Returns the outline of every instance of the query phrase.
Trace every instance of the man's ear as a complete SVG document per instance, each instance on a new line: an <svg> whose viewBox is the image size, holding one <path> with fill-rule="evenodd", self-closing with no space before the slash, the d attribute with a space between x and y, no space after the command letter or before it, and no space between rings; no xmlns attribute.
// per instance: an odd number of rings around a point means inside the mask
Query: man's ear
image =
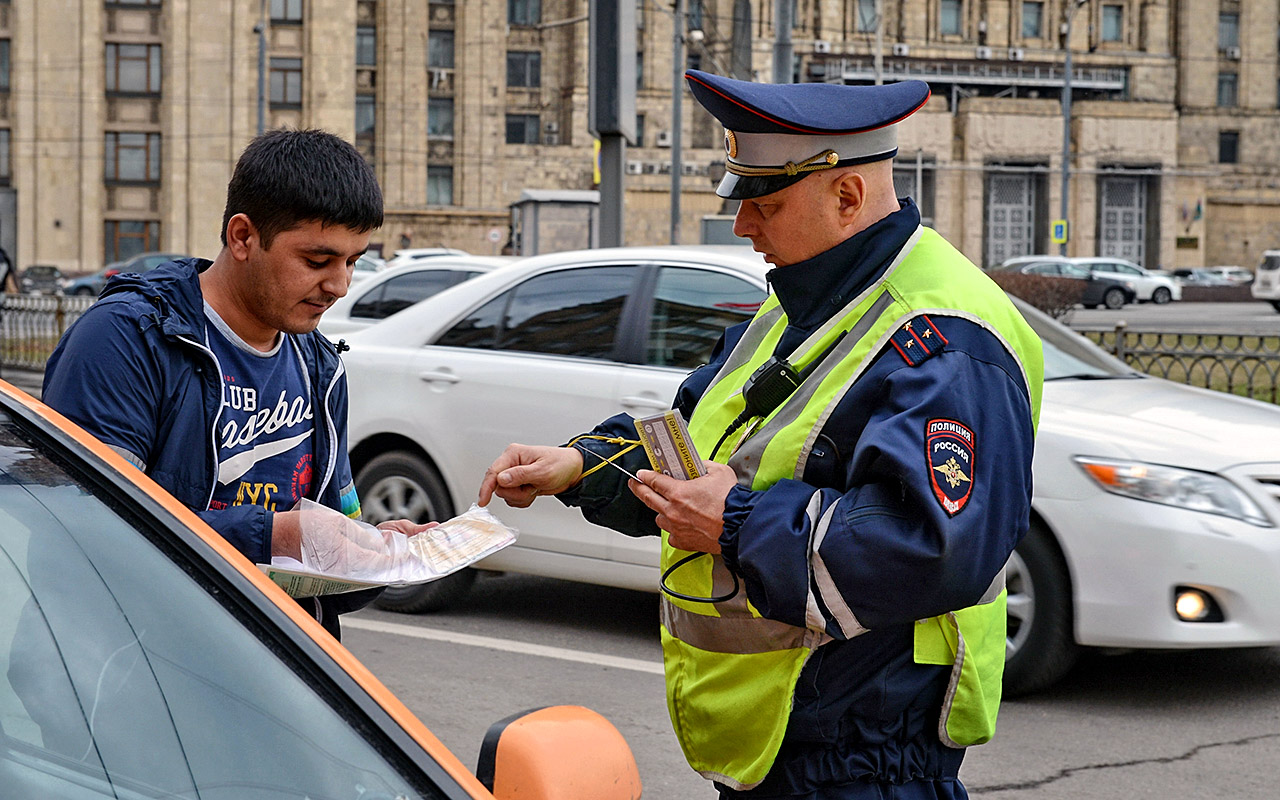
<svg viewBox="0 0 1280 800"><path fill-rule="evenodd" d="M851 225L856 223L867 203L867 190L868 186L866 178L856 170L849 170L837 179L833 185L838 198L840 222L844 225Z"/></svg>
<svg viewBox="0 0 1280 800"><path fill-rule="evenodd" d="M248 216L239 212L228 219L226 230L227 248L235 259L241 261L247 260L250 249L254 247L260 247L259 235L256 228Z"/></svg>

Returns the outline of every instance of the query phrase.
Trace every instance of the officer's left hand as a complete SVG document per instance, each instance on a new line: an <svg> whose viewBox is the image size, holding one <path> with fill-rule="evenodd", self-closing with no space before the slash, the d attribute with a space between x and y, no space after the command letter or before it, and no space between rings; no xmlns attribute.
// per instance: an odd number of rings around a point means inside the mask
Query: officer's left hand
<svg viewBox="0 0 1280 800"><path fill-rule="evenodd" d="M636 475L644 482L628 481L629 488L643 503L657 513L657 524L669 534L668 541L671 546L682 550L713 553L719 553L721 549L718 539L722 532L725 501L730 490L738 482L732 467L713 462L706 462L707 475L691 480L679 480L651 470L639 470Z"/></svg>

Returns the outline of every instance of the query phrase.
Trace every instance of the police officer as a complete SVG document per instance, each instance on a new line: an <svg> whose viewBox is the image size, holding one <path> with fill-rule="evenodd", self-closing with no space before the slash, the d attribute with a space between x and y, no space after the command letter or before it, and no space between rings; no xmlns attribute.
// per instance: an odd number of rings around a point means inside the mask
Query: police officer
<svg viewBox="0 0 1280 800"><path fill-rule="evenodd" d="M734 228L771 262L771 293L751 322L727 329L710 362L687 377L674 400L707 467L706 476L682 481L649 470L642 448L627 449L634 421L622 414L566 447L509 446L489 468L479 493L482 506L496 493L512 506L526 507L537 494L556 494L591 520L628 534L663 536L661 633L671 722L691 767L715 783L722 797L905 800L967 797L957 775L966 746L987 741L995 729L1005 645L1003 565L1029 524L1032 448L1043 380L1040 342L1000 289L935 231L922 227L915 203L895 197L892 178L897 125L927 102L929 87L918 80L880 86L753 84L690 70L686 76L695 97L725 126L727 172L717 194L741 201ZM640 478L600 467L610 458Z"/></svg>

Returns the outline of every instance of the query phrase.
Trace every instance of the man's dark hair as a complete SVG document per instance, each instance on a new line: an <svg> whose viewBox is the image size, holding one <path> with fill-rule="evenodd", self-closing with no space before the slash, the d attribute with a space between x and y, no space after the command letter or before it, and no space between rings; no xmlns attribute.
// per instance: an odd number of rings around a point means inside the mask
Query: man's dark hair
<svg viewBox="0 0 1280 800"><path fill-rule="evenodd" d="M240 156L228 186L221 236L225 247L227 223L233 215L243 213L252 221L258 232L264 249L268 248L276 235L309 222L340 225L362 233L380 227L383 221L383 197L372 170L352 144L332 134L318 130L295 130L281 129L266 132L254 138Z"/></svg>

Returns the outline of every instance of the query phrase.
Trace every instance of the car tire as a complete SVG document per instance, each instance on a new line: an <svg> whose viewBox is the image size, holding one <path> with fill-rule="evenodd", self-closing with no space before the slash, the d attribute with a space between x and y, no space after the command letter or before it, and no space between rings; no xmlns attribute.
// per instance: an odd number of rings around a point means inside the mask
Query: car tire
<svg viewBox="0 0 1280 800"><path fill-rule="evenodd" d="M1274 309L1278 312L1280 312L1280 300L1274 300L1270 302Z"/></svg>
<svg viewBox="0 0 1280 800"><path fill-rule="evenodd" d="M409 519L419 522L447 520L455 514L443 480L437 471L414 453L394 451L377 455L360 469L355 482L361 500L363 520L375 524L392 519ZM457 604L468 594L477 574L473 569L464 569L429 583L386 588L374 603L380 608L405 613L419 613L440 611Z"/></svg>
<svg viewBox="0 0 1280 800"><path fill-rule="evenodd" d="M1121 309L1125 304L1127 299L1123 289L1117 287L1113 287L1106 290L1103 297L1105 307L1112 310Z"/></svg>
<svg viewBox="0 0 1280 800"><path fill-rule="evenodd" d="M1171 291L1165 287L1157 287L1153 292L1151 298L1152 302L1158 305L1162 305L1170 302L1172 298Z"/></svg>
<svg viewBox="0 0 1280 800"><path fill-rule="evenodd" d="M1008 629L1003 688L1006 696L1016 696L1041 690L1056 682L1068 673L1078 660L1080 649L1074 639L1071 587L1065 561L1053 537L1043 525L1034 520L1027 534L1011 556L1006 571L1006 584L1008 592Z"/></svg>
<svg viewBox="0 0 1280 800"><path fill-rule="evenodd" d="M91 288L85 287L79 287L72 293L76 296L92 296L96 294Z"/></svg>

